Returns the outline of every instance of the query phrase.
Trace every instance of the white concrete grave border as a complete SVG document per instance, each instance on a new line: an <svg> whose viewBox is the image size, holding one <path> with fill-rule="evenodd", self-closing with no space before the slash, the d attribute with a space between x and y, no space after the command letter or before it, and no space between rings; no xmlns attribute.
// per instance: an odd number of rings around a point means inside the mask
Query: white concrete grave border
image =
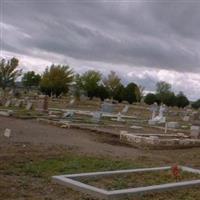
<svg viewBox="0 0 200 200"><path fill-rule="evenodd" d="M97 198L104 199L119 199L131 196L136 196L148 193L157 192L161 192L166 191L186 188L196 186L200 186L200 179L196 180L177 182L173 183L169 183L158 185L149 186L133 188L109 191L92 186L89 185L81 182L81 180L94 177L93 178L110 176L115 175L132 173L143 172L149 172L156 171L167 170L171 169L171 165L166 167L150 168L132 169L128 170L110 171L101 172L89 173L76 174L68 175L53 176L52 178L54 182L55 182L68 187L75 190L85 193ZM193 173L200 174L200 170L195 169L183 166L179 166L181 170Z"/></svg>

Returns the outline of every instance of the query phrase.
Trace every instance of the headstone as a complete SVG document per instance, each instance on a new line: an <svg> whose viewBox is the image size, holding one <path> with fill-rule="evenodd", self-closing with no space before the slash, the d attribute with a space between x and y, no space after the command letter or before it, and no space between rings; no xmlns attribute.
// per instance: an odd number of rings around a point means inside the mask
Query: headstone
<svg viewBox="0 0 200 200"><path fill-rule="evenodd" d="M160 107L159 112L159 117L162 118L164 117L164 113L166 112L166 107L163 103Z"/></svg>
<svg viewBox="0 0 200 200"><path fill-rule="evenodd" d="M10 115L10 113L6 111L0 111L0 116L9 117Z"/></svg>
<svg viewBox="0 0 200 200"><path fill-rule="evenodd" d="M101 112L93 112L92 121L98 123L100 122L101 116L102 115Z"/></svg>
<svg viewBox="0 0 200 200"><path fill-rule="evenodd" d="M14 94L14 90L12 89L7 93L12 96Z"/></svg>
<svg viewBox="0 0 200 200"><path fill-rule="evenodd" d="M190 137L194 139L200 139L200 126L191 126L191 132Z"/></svg>
<svg viewBox="0 0 200 200"><path fill-rule="evenodd" d="M117 121L122 121L121 113L119 112L117 116Z"/></svg>
<svg viewBox="0 0 200 200"><path fill-rule="evenodd" d="M11 134L11 129L6 128L4 132L4 136L8 138L10 138Z"/></svg>
<svg viewBox="0 0 200 200"><path fill-rule="evenodd" d="M122 111L123 114L127 114L129 107L130 106L126 105L125 106Z"/></svg>
<svg viewBox="0 0 200 200"><path fill-rule="evenodd" d="M199 112L193 112L191 118L192 116L192 121L196 121L200 119L200 115Z"/></svg>
<svg viewBox="0 0 200 200"><path fill-rule="evenodd" d="M143 129L143 127L134 125L129 128L136 129Z"/></svg>
<svg viewBox="0 0 200 200"><path fill-rule="evenodd" d="M72 111L67 111L69 112L65 112L63 115L63 119L64 118L72 119L74 115L74 112Z"/></svg>
<svg viewBox="0 0 200 200"><path fill-rule="evenodd" d="M32 109L33 107L33 103L32 102L28 102L26 106L26 110L28 110L28 111Z"/></svg>
<svg viewBox="0 0 200 200"><path fill-rule="evenodd" d="M154 117L154 112L153 112L152 117L153 118L148 121L149 125L153 125L158 124L166 123L166 116L165 118L164 114L166 111L166 107L163 103L160 107L158 116ZM155 111L155 110L152 109L152 111Z"/></svg>
<svg viewBox="0 0 200 200"><path fill-rule="evenodd" d="M17 100L15 103L15 107L19 108L20 107L21 107L23 103L22 100Z"/></svg>
<svg viewBox="0 0 200 200"><path fill-rule="evenodd" d="M189 122L190 120L190 116L184 116L183 119L184 122Z"/></svg>
<svg viewBox="0 0 200 200"><path fill-rule="evenodd" d="M5 106L6 108L11 106L11 100L7 100L5 104Z"/></svg>
<svg viewBox="0 0 200 200"><path fill-rule="evenodd" d="M111 103L104 102L101 106L101 112L112 113L113 111L113 104Z"/></svg>
<svg viewBox="0 0 200 200"><path fill-rule="evenodd" d="M88 97L82 94L80 97L80 100L83 101L88 100Z"/></svg>
<svg viewBox="0 0 200 200"><path fill-rule="evenodd" d="M70 100L69 105L72 106L74 105L75 101L74 97L73 99Z"/></svg>
<svg viewBox="0 0 200 200"><path fill-rule="evenodd" d="M150 110L152 113L151 119L153 120L156 116L156 114L158 110L158 104L155 102L152 106L151 104Z"/></svg>
<svg viewBox="0 0 200 200"><path fill-rule="evenodd" d="M176 129L180 128L180 124L177 122L167 122L167 127L170 128Z"/></svg>
<svg viewBox="0 0 200 200"><path fill-rule="evenodd" d="M43 100L43 111L48 111L48 96L45 96Z"/></svg>

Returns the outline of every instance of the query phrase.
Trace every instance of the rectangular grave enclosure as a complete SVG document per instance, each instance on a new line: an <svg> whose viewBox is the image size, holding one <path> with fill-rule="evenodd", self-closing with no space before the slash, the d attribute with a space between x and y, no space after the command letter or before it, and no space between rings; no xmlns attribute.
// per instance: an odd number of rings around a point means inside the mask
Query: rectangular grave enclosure
<svg viewBox="0 0 200 200"><path fill-rule="evenodd" d="M82 192L86 194L88 194L96 198L103 199L108 199L110 200L126 198L128 197L141 195L154 192L160 192L187 188L195 186L200 186L200 179L196 180L188 181L177 182L173 183L169 183L158 185L149 186L133 188L123 189L110 191L98 188L81 182L81 180L91 178L96 178L100 177L101 178L109 176L124 174L134 173L141 172L149 172L166 170L170 170L172 166L168 166L164 167L150 168L132 169L128 170L108 171L102 172L86 173L67 175L52 176L53 181L57 183L68 187L77 191ZM186 171L191 173L200 174L200 170L195 169L188 167L183 166L179 166L181 170Z"/></svg>

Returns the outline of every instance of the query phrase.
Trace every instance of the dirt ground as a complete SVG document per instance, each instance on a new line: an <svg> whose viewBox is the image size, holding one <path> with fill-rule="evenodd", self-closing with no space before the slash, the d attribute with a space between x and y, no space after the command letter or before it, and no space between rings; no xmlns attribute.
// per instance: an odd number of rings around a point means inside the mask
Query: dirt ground
<svg viewBox="0 0 200 200"><path fill-rule="evenodd" d="M63 155L67 152L79 155L84 155L95 156L98 158L104 157L109 159L128 160L138 163L142 163L147 167L154 165L157 166L171 165L176 163L193 167L200 169L200 149L198 148L179 150L173 150L153 151L136 149L132 147L124 145L119 142L118 138L111 136L100 135L87 131L72 129L64 129L40 123L34 120L24 120L0 117L0 199L8 200L16 199L20 200L29 199L43 199L47 200L54 199L67 199L71 200L84 199L92 199L88 197L53 183L42 179L38 177L30 176L11 171L12 165L21 164L28 162L34 162L43 159L55 158ZM11 138L6 138L2 135L6 127L12 130ZM155 198L157 199L164 200L164 198ZM190 199L194 199L198 200L197 198Z"/></svg>

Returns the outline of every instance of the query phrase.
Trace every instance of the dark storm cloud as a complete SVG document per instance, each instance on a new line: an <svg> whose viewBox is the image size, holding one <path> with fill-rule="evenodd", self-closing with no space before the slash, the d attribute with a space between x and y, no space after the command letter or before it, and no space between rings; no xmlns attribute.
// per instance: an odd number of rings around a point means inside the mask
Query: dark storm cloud
<svg viewBox="0 0 200 200"><path fill-rule="evenodd" d="M31 55L33 50L39 50L59 54L81 60L111 63L118 65L122 64L130 66L144 66L154 68L167 69L171 69L179 71L198 71L200 63L200 3L188 2L167 3L163 1L154 1L141 3L137 2L117 1L115 4L114 1L68 1L32 0L28 1L16 0L3 0L3 23L12 26L3 29L3 49L23 54Z"/></svg>

